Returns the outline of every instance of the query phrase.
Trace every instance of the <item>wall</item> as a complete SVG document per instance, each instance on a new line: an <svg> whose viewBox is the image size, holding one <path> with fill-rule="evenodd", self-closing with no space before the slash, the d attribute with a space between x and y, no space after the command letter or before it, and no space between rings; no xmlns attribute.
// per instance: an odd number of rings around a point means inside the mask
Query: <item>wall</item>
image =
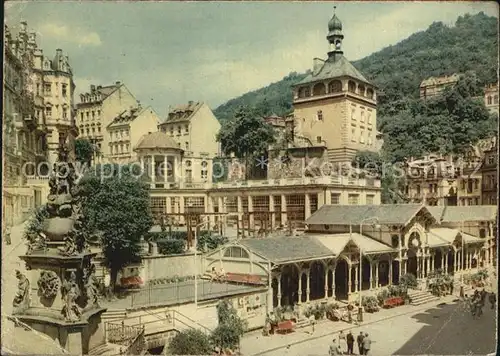
<svg viewBox="0 0 500 356"><path fill-rule="evenodd" d="M142 260L142 268L141 275L145 281L153 279L194 276L196 273L203 274L202 256L198 253L197 260L197 270L195 270L195 266L194 253L185 253L187 254L168 256L161 255L153 256L144 256Z"/></svg>
<svg viewBox="0 0 500 356"><path fill-rule="evenodd" d="M137 155L134 151L134 149L137 145L139 141L142 137L150 132L154 132L158 131L158 125L160 121L160 117L158 115L151 107L147 107L141 112L139 116L132 121L130 125L130 148L132 157L131 160L133 162L138 160Z"/></svg>
<svg viewBox="0 0 500 356"><path fill-rule="evenodd" d="M221 126L208 105L204 103L198 110L190 121L190 132L189 136L190 142L190 150L197 154L201 152L208 152L211 158L219 153L219 146L216 140L216 136L219 131Z"/></svg>

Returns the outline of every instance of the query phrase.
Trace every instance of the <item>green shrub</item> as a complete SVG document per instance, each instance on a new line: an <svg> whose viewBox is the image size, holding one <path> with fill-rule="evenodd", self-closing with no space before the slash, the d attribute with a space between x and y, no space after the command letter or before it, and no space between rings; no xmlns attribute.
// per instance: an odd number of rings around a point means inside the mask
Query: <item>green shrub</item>
<svg viewBox="0 0 500 356"><path fill-rule="evenodd" d="M237 314L237 312L227 300L221 300L217 306L217 312L219 324L217 328L212 332L211 339L213 344L221 348L228 348L233 349L239 345L240 339L247 327L247 322L241 319Z"/></svg>
<svg viewBox="0 0 500 356"><path fill-rule="evenodd" d="M211 353L212 349L209 336L208 336L201 331L197 329L188 329L177 334L170 342L168 349L171 355L205 355Z"/></svg>
<svg viewBox="0 0 500 356"><path fill-rule="evenodd" d="M404 274L406 275L402 275L399 281L399 286L400 286L406 289L412 288L416 288L418 285L417 279L416 278L413 274L409 273Z"/></svg>
<svg viewBox="0 0 500 356"><path fill-rule="evenodd" d="M374 312L379 310L377 297L373 296L362 296L362 305L368 313L369 312Z"/></svg>
<svg viewBox="0 0 500 356"><path fill-rule="evenodd" d="M185 248L185 243L183 240L169 239L165 239L157 241L158 251L161 254L165 255L180 254L184 252Z"/></svg>
<svg viewBox="0 0 500 356"><path fill-rule="evenodd" d="M228 238L217 234L212 234L208 232L203 232L198 239L197 244L197 249L201 251L205 249L205 245L208 249L209 250L213 250L224 244L228 242L229 240Z"/></svg>

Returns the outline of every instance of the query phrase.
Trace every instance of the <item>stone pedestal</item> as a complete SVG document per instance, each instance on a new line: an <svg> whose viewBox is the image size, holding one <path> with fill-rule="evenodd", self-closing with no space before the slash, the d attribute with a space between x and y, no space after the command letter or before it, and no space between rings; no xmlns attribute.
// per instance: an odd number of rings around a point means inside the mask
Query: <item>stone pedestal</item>
<svg viewBox="0 0 500 356"><path fill-rule="evenodd" d="M27 278L30 282L29 301L28 306L15 309L14 316L34 329L46 334L53 339L58 341L60 345L72 354L86 354L91 349L105 342L104 323L101 322L101 314L107 310L96 304L90 304L85 295L84 274L85 269L89 267L92 259L96 253L83 253L71 256L64 256L59 254L55 246L51 246L46 251L36 251L32 254L19 257L26 263L27 271ZM70 280L72 274L76 277L75 281L78 286L78 291L75 303L81 314L76 320L68 320L62 312L66 305L66 298L63 293L65 282ZM47 289L54 292L48 294Z"/></svg>

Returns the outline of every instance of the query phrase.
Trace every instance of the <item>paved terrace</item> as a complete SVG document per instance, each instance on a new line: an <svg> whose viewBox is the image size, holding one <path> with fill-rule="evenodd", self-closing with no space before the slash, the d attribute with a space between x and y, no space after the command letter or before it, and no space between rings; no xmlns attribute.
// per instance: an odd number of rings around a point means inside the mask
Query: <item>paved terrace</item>
<svg viewBox="0 0 500 356"><path fill-rule="evenodd" d="M101 305L110 309L125 309L136 308L159 305L166 306L194 302L195 298L195 285L193 280L168 284L157 286L145 287L137 291L132 292L126 297L110 301L103 301ZM216 283L204 280L198 280L198 301L206 301L214 299L219 299L228 296L253 292L261 290L267 290L267 287L259 287L222 283Z"/></svg>

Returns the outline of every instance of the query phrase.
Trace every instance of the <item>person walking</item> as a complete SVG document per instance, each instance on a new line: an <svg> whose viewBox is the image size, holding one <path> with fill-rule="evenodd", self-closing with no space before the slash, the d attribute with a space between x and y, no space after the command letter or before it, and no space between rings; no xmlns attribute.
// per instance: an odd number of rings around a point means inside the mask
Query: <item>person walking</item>
<svg viewBox="0 0 500 356"><path fill-rule="evenodd" d="M347 352L349 355L353 355L354 353L353 348L355 340L353 335L351 331L350 330L346 336L347 348Z"/></svg>
<svg viewBox="0 0 500 356"><path fill-rule="evenodd" d="M363 344L363 355L370 355L371 344L371 340L369 337L368 333L365 333L362 344Z"/></svg>
<svg viewBox="0 0 500 356"><path fill-rule="evenodd" d="M335 356L343 354L342 353L340 349L340 346L336 343L336 339L333 339L332 341L332 345L330 345L329 351L329 355L331 356Z"/></svg>
<svg viewBox="0 0 500 356"><path fill-rule="evenodd" d="M339 333L339 344L338 344L343 353L346 348L346 336L343 332L342 329Z"/></svg>
<svg viewBox="0 0 500 356"><path fill-rule="evenodd" d="M359 353L360 355L364 355L363 348L363 341L364 337L363 332L359 332L361 333L357 336L357 342Z"/></svg>
<svg viewBox="0 0 500 356"><path fill-rule="evenodd" d="M491 292L489 296L489 301L491 305L491 306L492 311L495 307L496 301L496 296L494 292Z"/></svg>
<svg viewBox="0 0 500 356"><path fill-rule="evenodd" d="M11 245L11 227L9 226L7 226L4 233L5 237L6 245Z"/></svg>

